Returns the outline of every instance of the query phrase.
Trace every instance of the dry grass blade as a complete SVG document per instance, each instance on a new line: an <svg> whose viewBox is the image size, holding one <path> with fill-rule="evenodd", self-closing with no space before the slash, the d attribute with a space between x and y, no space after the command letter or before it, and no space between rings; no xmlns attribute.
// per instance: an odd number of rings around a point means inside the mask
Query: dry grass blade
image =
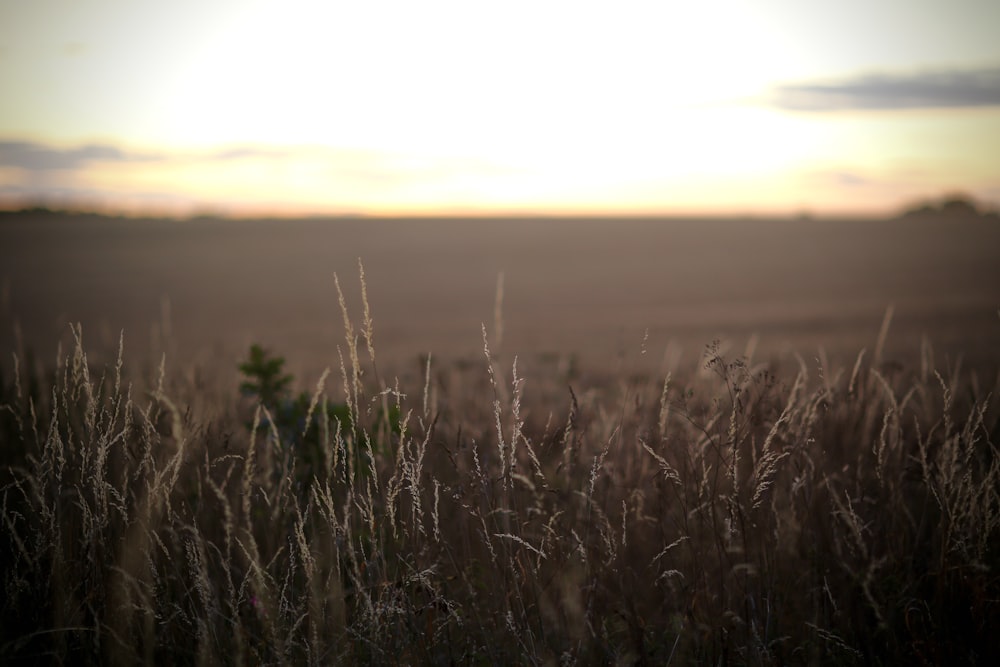
<svg viewBox="0 0 1000 667"><path fill-rule="evenodd" d="M162 663L173 664L462 664L479 659L494 664L906 664L953 659L976 664L1000 664L995 606L1000 584L989 568L1000 552L1000 403L975 369L935 371L926 345L911 366L882 365L893 307L886 313L869 367L863 352L845 362L820 350L819 373L800 356L748 365L758 341L747 343L747 360L725 361L724 345L710 346L705 369L672 362L666 377L656 368L618 379L580 374L565 394L564 376L537 374L530 357L512 356L509 378L496 353L503 339L503 274L498 276L494 341L481 326L486 373L429 355L387 389L375 365L374 330L363 266L359 263L363 315L358 333L335 275L346 341L337 347L343 383L328 396L329 368L295 400L252 401L232 397L210 404L191 373L129 374L122 336L106 370L91 365L79 326L72 330L74 345L47 375L15 355L13 376L0 367L0 436L6 463L0 472L0 662ZM356 345L363 336L373 372L362 373Z"/></svg>

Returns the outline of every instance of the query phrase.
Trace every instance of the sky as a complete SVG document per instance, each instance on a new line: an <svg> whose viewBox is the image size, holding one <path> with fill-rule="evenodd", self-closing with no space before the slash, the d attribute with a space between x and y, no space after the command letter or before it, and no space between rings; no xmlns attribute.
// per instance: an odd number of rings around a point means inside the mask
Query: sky
<svg viewBox="0 0 1000 667"><path fill-rule="evenodd" d="M94 0L0 0L0 208L39 203L130 212L265 214L432 214L451 213L826 214L886 212L917 201L961 191L994 208L1000 204L1000 2L993 0L703 0L639 2L422 0L414 1Z"/></svg>

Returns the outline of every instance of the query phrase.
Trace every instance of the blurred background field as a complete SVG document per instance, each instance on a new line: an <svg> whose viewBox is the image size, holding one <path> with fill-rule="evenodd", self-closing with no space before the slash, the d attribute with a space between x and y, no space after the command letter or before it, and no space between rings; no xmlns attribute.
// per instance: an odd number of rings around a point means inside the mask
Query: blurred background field
<svg viewBox="0 0 1000 667"><path fill-rule="evenodd" d="M986 216L913 215L901 220L378 219L180 221L69 217L38 211L2 222L5 323L0 369L0 489L2 493L0 662L51 660L98 664L946 664L997 664L998 578L992 564L1000 544L998 226ZM114 361L124 329L124 369ZM369 346L368 304L374 318L374 346Z"/></svg>
<svg viewBox="0 0 1000 667"><path fill-rule="evenodd" d="M32 212L6 214L0 225L0 275L5 326L0 327L0 346L6 353L23 348L49 360L58 339L69 340L69 323L81 322L90 355L114 354L123 330L127 359L155 365L166 351L170 367L234 368L252 342L284 355L295 375L308 378L337 363L337 345L343 346L343 327L333 276L337 273L352 310L358 291L358 257L364 261L381 371L419 371L419 357L430 352L439 362L482 357L482 323L493 333L498 280L502 273L502 337L494 351L519 356L525 369L554 365L612 372L638 365L656 374L681 361L697 363L705 344L718 337L733 355L755 348L757 359L786 357L794 350L811 362L822 348L831 361L849 366L861 349L874 347L887 308L894 308L885 358L905 363L916 358L926 337L941 367L959 360L995 375L1000 334L1000 224L976 217L876 220L465 218L250 220L147 220Z"/></svg>

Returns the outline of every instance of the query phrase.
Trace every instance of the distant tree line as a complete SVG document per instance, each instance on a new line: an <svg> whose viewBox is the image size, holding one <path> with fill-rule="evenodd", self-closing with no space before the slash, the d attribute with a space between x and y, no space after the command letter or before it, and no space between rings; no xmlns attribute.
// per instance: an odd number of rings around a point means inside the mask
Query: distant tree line
<svg viewBox="0 0 1000 667"><path fill-rule="evenodd" d="M963 193L953 193L936 200L928 200L922 201L909 207L900 216L905 219L965 220L972 219L980 219L1000 222L1000 215L994 210L988 210L978 203L971 197Z"/></svg>

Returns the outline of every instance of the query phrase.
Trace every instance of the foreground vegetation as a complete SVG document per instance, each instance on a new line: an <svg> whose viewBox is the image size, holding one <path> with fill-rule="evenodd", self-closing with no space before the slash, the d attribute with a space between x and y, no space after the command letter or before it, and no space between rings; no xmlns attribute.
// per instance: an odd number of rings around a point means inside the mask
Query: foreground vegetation
<svg viewBox="0 0 1000 667"><path fill-rule="evenodd" d="M799 363L792 371L725 357L710 345L700 366L663 378L637 377L568 387L557 377L532 388L513 358L505 363L490 353L485 328L483 361L471 371L436 369L428 358L424 380L406 388L379 376L367 302L358 334L344 307L346 333L340 366L311 392L294 397L280 360L257 347L242 366L244 396L210 405L164 371L148 390L119 363L92 369L78 329L72 351L48 374L15 364L2 370L2 484L0 660L135 664L415 664L1000 664L1000 461L996 380L957 368L934 370L927 356L910 367L883 363L881 345L841 371Z"/></svg>

